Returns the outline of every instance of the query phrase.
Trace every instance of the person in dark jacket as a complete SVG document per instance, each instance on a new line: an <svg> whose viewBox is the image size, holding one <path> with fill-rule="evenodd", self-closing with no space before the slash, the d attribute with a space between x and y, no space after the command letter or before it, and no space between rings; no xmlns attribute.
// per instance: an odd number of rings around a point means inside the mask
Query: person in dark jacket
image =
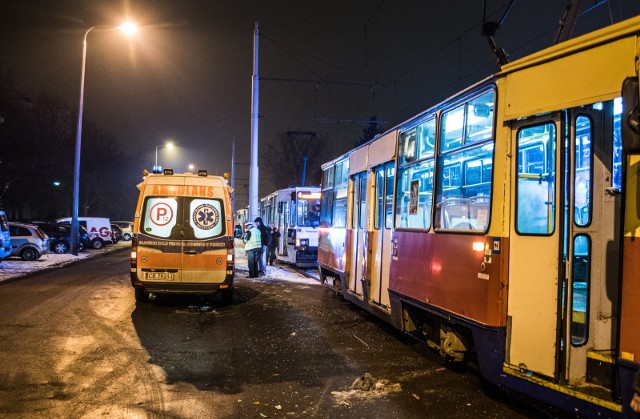
<svg viewBox="0 0 640 419"><path fill-rule="evenodd" d="M268 245L269 251L267 260L269 265L273 266L273 263L276 257L276 250L279 243L279 239L281 235L278 230L278 229L274 223L271 223L270 228L271 226L270 239Z"/></svg>
<svg viewBox="0 0 640 419"><path fill-rule="evenodd" d="M634 381L634 385L633 387L634 393L631 402L630 401L630 406L633 411L637 413L640 413L640 368L636 373Z"/></svg>
<svg viewBox="0 0 640 419"><path fill-rule="evenodd" d="M260 270L262 274L267 274L266 263L268 248L269 238L270 234L268 229L264 224L261 217L257 217L254 221L256 227L260 230L262 243L262 253L260 259Z"/></svg>

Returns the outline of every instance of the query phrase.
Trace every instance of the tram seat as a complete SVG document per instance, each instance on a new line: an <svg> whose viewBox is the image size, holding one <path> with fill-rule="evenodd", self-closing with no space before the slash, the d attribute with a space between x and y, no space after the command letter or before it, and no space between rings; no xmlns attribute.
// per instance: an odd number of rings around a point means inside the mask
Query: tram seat
<svg viewBox="0 0 640 419"><path fill-rule="evenodd" d="M489 220L490 201L489 196L477 196L469 199L469 214L470 218L475 226L475 230L486 230Z"/></svg>
<svg viewBox="0 0 640 419"><path fill-rule="evenodd" d="M442 201L437 204L440 210L441 218L441 228L448 229L459 229L464 230L471 229L471 226L469 216L469 209L468 200L465 198L450 198Z"/></svg>

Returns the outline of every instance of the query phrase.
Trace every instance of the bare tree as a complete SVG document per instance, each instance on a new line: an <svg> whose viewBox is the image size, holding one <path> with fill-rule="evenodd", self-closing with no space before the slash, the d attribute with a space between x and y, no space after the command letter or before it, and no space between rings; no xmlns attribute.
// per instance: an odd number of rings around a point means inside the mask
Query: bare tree
<svg viewBox="0 0 640 419"><path fill-rule="evenodd" d="M281 189L293 185L298 186L302 184L304 165L306 158L306 185L319 185L321 177L321 164L327 159L327 140L314 131L288 131L281 134L275 139L268 143L262 156L263 166L267 166L271 173L276 189Z"/></svg>
<svg viewBox="0 0 640 419"><path fill-rule="evenodd" d="M372 115L367 125L363 128L362 133L360 138L354 142L354 146L357 147L367 142L373 138L380 133L384 132L384 129L380 122L382 121L378 121L376 115Z"/></svg>

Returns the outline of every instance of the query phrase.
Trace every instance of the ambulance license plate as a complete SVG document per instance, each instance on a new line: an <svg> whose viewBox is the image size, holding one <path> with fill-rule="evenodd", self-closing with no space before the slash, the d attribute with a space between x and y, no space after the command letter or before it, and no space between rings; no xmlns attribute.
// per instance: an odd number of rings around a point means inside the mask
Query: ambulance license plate
<svg viewBox="0 0 640 419"><path fill-rule="evenodd" d="M145 278L145 279L150 280L167 280L171 281L174 280L174 273L160 272L147 272Z"/></svg>

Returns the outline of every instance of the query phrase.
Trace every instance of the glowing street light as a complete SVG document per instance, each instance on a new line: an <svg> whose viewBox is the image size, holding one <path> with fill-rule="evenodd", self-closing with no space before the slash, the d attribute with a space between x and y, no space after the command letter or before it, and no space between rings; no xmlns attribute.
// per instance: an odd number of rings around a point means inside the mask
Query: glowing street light
<svg viewBox="0 0 640 419"><path fill-rule="evenodd" d="M162 145L156 146L155 151L155 164L153 170L154 173L159 173L160 171L158 164L158 150L161 148L165 148L165 147L170 149L174 146L172 142L168 142Z"/></svg>
<svg viewBox="0 0 640 419"><path fill-rule="evenodd" d="M87 38L89 33L95 29L114 29L114 26L92 26L84 33L83 44L81 74L78 119L76 135L75 160L74 165L73 200L71 231L71 242L72 254L77 256L78 252L78 233L79 229L78 218L79 194L80 161L82 132L83 113L84 91L86 62L87 44ZM130 35L137 31L137 27L132 22L128 22L118 27L124 33Z"/></svg>

